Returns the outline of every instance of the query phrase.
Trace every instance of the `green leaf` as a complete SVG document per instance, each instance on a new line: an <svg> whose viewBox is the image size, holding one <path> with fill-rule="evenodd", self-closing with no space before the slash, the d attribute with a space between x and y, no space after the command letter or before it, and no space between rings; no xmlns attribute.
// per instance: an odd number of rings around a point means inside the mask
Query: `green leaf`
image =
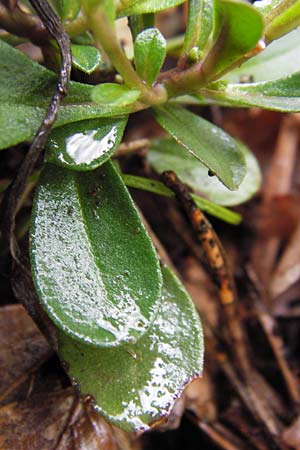
<svg viewBox="0 0 300 450"><path fill-rule="evenodd" d="M39 127L45 115L48 105L55 90L58 76L34 62L19 51L0 40L0 96L1 100L0 107L0 150L32 138ZM126 115L141 108L141 106L134 104L122 106L118 105L98 105L90 100L94 86L71 82L69 94L60 108L58 118L54 125L56 127L72 122L95 118Z"/></svg>
<svg viewBox="0 0 300 450"><path fill-rule="evenodd" d="M201 374L203 362L203 335L198 315L192 302L187 293L179 281L169 269L162 267L164 285L163 286L161 308L158 316L148 333L141 338L135 345L121 347L114 349L97 349L74 341L66 335L60 332L58 338L58 350L61 360L65 362L70 376L80 387L82 394L89 394L93 396L95 408L109 420L126 431L145 431L155 422L166 417L186 385Z"/></svg>
<svg viewBox="0 0 300 450"><path fill-rule="evenodd" d="M223 104L238 106L250 106L285 112L300 112L300 75L297 73L284 78L269 82L237 84L231 84L225 85L216 83L208 87L205 91L205 96Z"/></svg>
<svg viewBox="0 0 300 450"><path fill-rule="evenodd" d="M218 177L223 184L232 190L237 189L245 176L246 168L244 156L234 139L221 129L213 125L209 122L194 114L182 108L170 105L166 105L155 109L156 113L156 118L159 124L170 133L173 138L186 149L188 150L191 155L200 161Z"/></svg>
<svg viewBox="0 0 300 450"><path fill-rule="evenodd" d="M135 40L138 34L145 30L146 29L150 28L154 28L155 22L155 15L152 13L148 13L150 14L146 14L132 15L128 17L128 24L130 28L133 40Z"/></svg>
<svg viewBox="0 0 300 450"><path fill-rule="evenodd" d="M205 212L226 222L231 224L236 225L240 224L242 220L242 216L240 214L218 205L206 199L195 194L191 193L191 195L197 206ZM161 182L151 179L133 175L126 174L122 174L122 178L126 186L147 191L153 193L164 196L171 197L175 196L174 192L168 188Z"/></svg>
<svg viewBox="0 0 300 450"><path fill-rule="evenodd" d="M209 79L216 79L227 69L235 63L247 53L254 48L261 37L263 32L263 19L259 12L250 5L246 3L236 0L215 0L215 16L214 43L211 49L205 58L203 62L202 70L205 77Z"/></svg>
<svg viewBox="0 0 300 450"><path fill-rule="evenodd" d="M95 169L101 165L110 158L117 148L122 138L127 121L127 118L115 119L104 118L72 123L58 128L52 131L48 140L46 158L47 161L70 169L82 171Z"/></svg>
<svg viewBox="0 0 300 450"><path fill-rule="evenodd" d="M270 81L285 77L294 73L300 70L300 60L299 56L300 52L300 30L296 29L285 36L271 43L265 50L249 60L240 67L230 72L224 76L224 79L233 83L239 83L242 79L247 79L253 82Z"/></svg>
<svg viewBox="0 0 300 450"><path fill-rule="evenodd" d="M79 13L81 5L79 0L52 0L53 5L58 14L62 21L63 22L67 21L71 21L75 19Z"/></svg>
<svg viewBox="0 0 300 450"><path fill-rule="evenodd" d="M74 67L88 74L90 74L94 71L100 66L102 59L101 55L98 49L92 46L86 45L74 45L74 43L71 47L72 55L72 60Z"/></svg>
<svg viewBox="0 0 300 450"><path fill-rule="evenodd" d="M254 2L253 6L260 12L263 14L265 23L265 29L264 33L267 42L274 40L296 28L300 23L299 15L300 9L299 0L263 0Z"/></svg>
<svg viewBox="0 0 300 450"><path fill-rule="evenodd" d="M191 50L195 51L198 59L203 59L204 51L213 28L214 4L214 0L190 0L188 4L189 11L188 12L188 18L183 49L183 52L188 55Z"/></svg>
<svg viewBox="0 0 300 450"><path fill-rule="evenodd" d="M234 191L229 190L215 177L208 176L207 168L197 161L180 146L170 139L153 140L147 154L150 165L160 174L167 170L174 170L181 180L199 193L211 201L224 206L233 206L244 202L251 198L258 190L261 185L261 173L257 162L253 154L242 144L237 141L237 144L245 156L247 171L245 177L240 185L238 190Z"/></svg>
<svg viewBox="0 0 300 450"><path fill-rule="evenodd" d="M268 43L288 33L295 28L300 25L300 4L298 0L293 3L293 5L288 8L281 14L274 18L271 23L266 26L265 31L265 38Z"/></svg>
<svg viewBox="0 0 300 450"><path fill-rule="evenodd" d="M107 162L96 171L88 172L77 172L46 164L36 195L33 214L33 224L31 232L31 265L36 289L40 299L49 316L61 330L79 340L97 346L116 346L122 343L134 342L143 335L156 315L160 300L161 276L159 264L152 243L143 226L129 194L120 176L111 163Z"/></svg>
<svg viewBox="0 0 300 450"><path fill-rule="evenodd" d="M95 86L92 92L92 100L99 104L109 105L113 105L126 106L133 103L137 100L141 93L139 90L131 89L124 85L120 85L115 83L103 83Z"/></svg>
<svg viewBox="0 0 300 450"><path fill-rule="evenodd" d="M135 0L131 1L121 0L118 12L118 16L123 16L134 15L139 14L152 13L164 10L170 8L174 7L184 2L186 0Z"/></svg>
<svg viewBox="0 0 300 450"><path fill-rule="evenodd" d="M140 77L147 82L147 84L151 86L155 80L164 62L166 54L166 40L157 28L148 28L140 33L137 37L134 43L134 58L136 70Z"/></svg>

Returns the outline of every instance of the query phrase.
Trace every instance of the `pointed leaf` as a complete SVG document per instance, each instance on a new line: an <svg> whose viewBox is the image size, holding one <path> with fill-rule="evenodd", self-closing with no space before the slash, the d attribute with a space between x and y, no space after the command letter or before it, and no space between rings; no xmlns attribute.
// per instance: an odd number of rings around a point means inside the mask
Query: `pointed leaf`
<svg viewBox="0 0 300 450"><path fill-rule="evenodd" d="M122 2L121 1L118 13L119 16L124 16L141 14L158 12L166 9L174 7L184 2L186 0L136 0L130 1L126 0Z"/></svg>
<svg viewBox="0 0 300 450"><path fill-rule="evenodd" d="M125 106L134 103L142 93L138 90L131 89L124 85L120 85L115 83L104 83L98 85L94 87L91 96L93 101L99 104L110 105L114 105Z"/></svg>
<svg viewBox="0 0 300 450"><path fill-rule="evenodd" d="M33 225L31 233L31 258L34 281L39 298L50 317L58 327L75 338L96 346L115 346L125 342L134 342L145 332L157 312L161 283L161 274L155 251L123 182L111 163L107 162L96 171L81 173L60 168L53 165L46 165L37 191L33 214Z"/></svg>
<svg viewBox="0 0 300 450"><path fill-rule="evenodd" d="M232 190L237 189L244 177L246 172L246 168L244 156L234 139L222 130L209 122L194 114L182 108L174 106L168 105L167 106L156 108L156 118L159 124L169 132L174 139L190 152L191 155L200 161L218 177L223 184Z"/></svg>
<svg viewBox="0 0 300 450"><path fill-rule="evenodd" d="M162 268L164 282L163 286L161 308L159 313L149 332L145 335L134 345L121 347L114 349L97 349L74 341L68 336L60 332L58 342L59 355L69 368L69 375L80 387L82 394L91 394L95 402L95 408L103 414L110 421L127 431L143 431L149 428L154 421L158 421L166 417L173 405L175 400L190 381L201 374L203 361L203 338L201 326L194 305L183 287L173 273L167 268Z"/></svg>
<svg viewBox="0 0 300 450"><path fill-rule="evenodd" d="M148 159L152 167L160 174L167 170L174 170L181 180L202 195L211 201L220 205L229 206L237 205L246 201L252 197L260 187L261 183L261 173L257 162L253 154L242 144L237 141L237 144L245 156L247 167L247 172L238 190L234 191L229 190L215 177L210 177L207 172L207 168L189 154L179 145L174 140L166 139L160 140L153 140L147 153Z"/></svg>
<svg viewBox="0 0 300 450"><path fill-rule="evenodd" d="M234 84L229 84L217 83L209 87L205 92L205 96L227 105L242 106L251 106L278 111L289 112L300 112L300 75L297 73L290 76L275 81L256 83Z"/></svg>
<svg viewBox="0 0 300 450"><path fill-rule="evenodd" d="M157 28L149 28L139 33L134 43L134 57L136 70L140 77L147 82L147 84L151 86L155 80L163 64L166 54L166 40Z"/></svg>
<svg viewBox="0 0 300 450"><path fill-rule="evenodd" d="M252 82L271 81L288 76L300 70L300 60L299 56L300 52L300 30L296 29L285 36L271 43L265 50L249 60L240 67L230 72L224 76L224 79L233 83L238 83L245 79Z"/></svg>
<svg viewBox="0 0 300 450"><path fill-rule="evenodd" d="M257 43L262 36L263 30L263 20L261 15L250 4L236 0L215 0L215 15L216 17L214 35L215 35L215 40L214 44L209 52L203 62L202 70L207 78L215 79L222 74L226 68L231 66L243 56L255 47Z"/></svg>
<svg viewBox="0 0 300 450"><path fill-rule="evenodd" d="M32 138L39 127L45 115L48 105L55 90L58 76L34 62L19 51L0 40L0 96L1 100L0 107L0 149L8 147ZM90 100L94 86L71 82L69 94L60 108L58 118L54 125L56 127L72 122L101 117L120 116L138 110L142 106L130 105L98 105Z"/></svg>
<svg viewBox="0 0 300 450"><path fill-rule="evenodd" d="M71 47L72 55L72 60L74 67L75 67L85 73L90 74L98 68L101 63L101 55L98 49L92 46L86 45L74 45L74 43Z"/></svg>
<svg viewBox="0 0 300 450"><path fill-rule="evenodd" d="M127 117L120 119L111 119L107 118L72 123L56 129L52 131L48 139L46 158L47 161L70 169L82 171L95 169L101 165L110 158L117 148L122 138L127 121Z"/></svg>

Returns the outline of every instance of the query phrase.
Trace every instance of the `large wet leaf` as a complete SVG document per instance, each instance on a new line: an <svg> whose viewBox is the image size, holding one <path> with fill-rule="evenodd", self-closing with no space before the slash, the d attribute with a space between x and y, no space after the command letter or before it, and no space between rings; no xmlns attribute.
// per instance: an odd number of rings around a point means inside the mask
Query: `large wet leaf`
<svg viewBox="0 0 300 450"><path fill-rule="evenodd" d="M67 365L70 377L80 386L81 393L93 395L96 408L108 419L120 427L128 431L133 430L140 431L148 429L153 422L165 418L185 386L193 379L201 374L203 361L203 338L201 326L194 305L183 287L168 268L162 268L163 276L163 286L161 307L158 315L149 332L145 335L134 345L121 347L114 349L97 349L75 341L60 331L58 338L58 349L60 357Z"/></svg>
<svg viewBox="0 0 300 450"><path fill-rule="evenodd" d="M249 60L240 67L230 72L224 76L224 79L233 83L238 83L241 81L261 82L266 81L271 81L285 77L294 73L300 70L300 60L299 56L300 52L300 30L296 29L285 36L271 43L265 50Z"/></svg>
<svg viewBox="0 0 300 450"><path fill-rule="evenodd" d="M232 190L237 189L244 177L246 172L246 168L244 156L234 139L222 130L200 117L182 108L169 105L162 107L156 108L156 118L160 125L168 131L176 141L180 144L194 157L200 161L218 177L223 184Z"/></svg>
<svg viewBox="0 0 300 450"><path fill-rule="evenodd" d="M118 146L122 138L127 121L127 118L114 119L106 118L92 120L73 123L58 128L52 131L48 140L46 158L47 161L70 169L83 171L86 170L92 170L98 167L108 160Z"/></svg>
<svg viewBox="0 0 300 450"><path fill-rule="evenodd" d="M263 20L261 15L250 4L236 0L215 0L215 24L214 35L215 41L210 51L207 55L203 62L202 70L207 78L215 78L239 59L245 54L255 47L263 32Z"/></svg>
<svg viewBox="0 0 300 450"><path fill-rule="evenodd" d="M261 183L261 173L257 162L254 156L245 146L238 142L239 147L245 155L247 170L246 174L238 190L232 191L228 189L215 177L210 177L206 167L189 154L179 145L173 140L153 140L148 152L148 158L151 165L159 174L167 170L174 170L180 179L209 200L220 205L229 206L237 205L246 201L254 195L260 187Z"/></svg>
<svg viewBox="0 0 300 450"><path fill-rule="evenodd" d="M184 2L186 0L134 0L130 1L126 1L120 2L120 5L118 13L120 16L133 15L139 14L152 13L170 8L178 5Z"/></svg>
<svg viewBox="0 0 300 450"><path fill-rule="evenodd" d="M236 84L216 83L210 86L205 92L205 96L223 104L237 106L252 106L267 109L286 112L300 112L300 75L296 73L287 77L273 81L268 82L252 83Z"/></svg>
<svg viewBox="0 0 300 450"><path fill-rule="evenodd" d="M34 281L41 303L58 327L79 340L98 346L115 346L125 342L133 342L146 332L157 311L160 293L161 281L160 269L153 245L143 226L123 181L111 163L107 162L96 171L79 173L48 164L44 169L35 199L31 237L31 258Z"/></svg>
<svg viewBox="0 0 300 450"><path fill-rule="evenodd" d="M39 127L45 115L48 105L55 90L57 75L32 61L22 53L0 40L0 96L1 100L0 107L0 149L8 147L32 138ZM94 86L72 82L69 94L60 108L59 115L54 127L87 119L125 115L139 108L135 105L128 105L124 106L116 105L103 106L92 102L91 96Z"/></svg>

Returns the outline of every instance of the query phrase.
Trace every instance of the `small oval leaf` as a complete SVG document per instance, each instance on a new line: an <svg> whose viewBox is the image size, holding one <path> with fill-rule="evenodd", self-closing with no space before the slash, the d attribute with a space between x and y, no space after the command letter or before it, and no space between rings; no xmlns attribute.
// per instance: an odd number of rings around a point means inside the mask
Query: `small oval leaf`
<svg viewBox="0 0 300 450"><path fill-rule="evenodd" d="M48 139L46 157L46 161L52 163L74 170L82 171L95 169L101 165L111 157L121 141L127 121L127 117L116 119L98 119L69 124L58 128L52 131Z"/></svg>
<svg viewBox="0 0 300 450"><path fill-rule="evenodd" d="M120 85L115 83L105 83L97 85L93 89L91 95L92 100L99 104L125 106L133 103L137 100L141 93L139 90L131 89L124 85Z"/></svg>
<svg viewBox="0 0 300 450"><path fill-rule="evenodd" d="M214 13L214 0L193 0L188 2L188 15L187 26L183 48L183 52L187 55L192 51L196 52L197 59L203 59L204 50L213 29Z"/></svg>
<svg viewBox="0 0 300 450"><path fill-rule="evenodd" d="M157 122L169 132L174 139L186 149L188 150L191 155L200 161L215 174L225 186L232 190L237 189L245 176L246 168L244 156L234 139L222 130L200 117L182 108L169 105L163 107L155 108Z"/></svg>
<svg viewBox="0 0 300 450"><path fill-rule="evenodd" d="M161 280L160 269L153 245L143 226L127 190L121 178L110 162L107 162L96 171L80 173L49 164L45 166L36 195L33 216L33 226L31 232L31 261L34 280L37 292L44 307L57 326L75 338L96 346L115 346L121 343L136 341L147 330L156 313L159 303Z"/></svg>
<svg viewBox="0 0 300 450"><path fill-rule="evenodd" d="M58 338L58 349L60 358L67 364L70 377L80 386L81 393L91 395L95 402L95 408L113 423L127 431L146 431L152 423L166 417L173 405L175 400L190 381L201 374L203 362L203 335L198 315L192 302L184 288L169 268L162 268L164 282L163 286L161 307L157 318L147 334L140 339L135 345L121 347L114 349L97 349L75 341L60 331Z"/></svg>
<svg viewBox="0 0 300 450"><path fill-rule="evenodd" d="M257 161L253 154L241 143L237 142L239 147L245 155L247 170L245 177L237 191L232 191L228 189L215 177L209 177L207 168L204 165L197 161L179 145L174 140L168 139L161 140L153 140L148 151L148 159L152 167L160 174L167 170L174 170L181 180L200 194L204 196L211 201L219 205L228 206L232 206L240 204L248 200L257 192L261 185L261 172Z"/></svg>
<svg viewBox="0 0 300 450"><path fill-rule="evenodd" d="M73 44L71 47L72 55L72 62L75 67L85 73L90 74L94 71L100 66L102 59L101 55L98 49L92 46L86 45L77 45Z"/></svg>
<svg viewBox="0 0 300 450"><path fill-rule="evenodd" d="M136 70L140 77L147 82L147 84L151 86L155 80L163 64L166 54L166 40L157 28L149 28L139 33L134 43L134 57Z"/></svg>

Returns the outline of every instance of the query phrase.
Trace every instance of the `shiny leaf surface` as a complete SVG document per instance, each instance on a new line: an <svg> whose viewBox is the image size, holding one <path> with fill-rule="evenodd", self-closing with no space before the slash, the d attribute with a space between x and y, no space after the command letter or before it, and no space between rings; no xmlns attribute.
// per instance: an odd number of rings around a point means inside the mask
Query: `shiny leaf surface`
<svg viewBox="0 0 300 450"><path fill-rule="evenodd" d="M95 169L109 159L117 148L122 138L127 121L127 117L120 119L113 119L105 118L73 123L58 128L52 131L48 140L46 158L47 161L70 169L82 171Z"/></svg>
<svg viewBox="0 0 300 450"><path fill-rule="evenodd" d="M223 104L237 106L251 106L278 111L289 112L300 112L300 75L296 73L292 75L275 81L256 83L234 84L219 84L211 85L206 91L205 95Z"/></svg>
<svg viewBox="0 0 300 450"><path fill-rule="evenodd" d="M200 161L218 177L221 182L231 190L237 189L244 177L246 172L246 168L244 156L234 139L222 130L209 122L183 108L167 105L167 106L156 108L156 118L159 124L169 132L173 138L191 154L195 158Z"/></svg>
<svg viewBox="0 0 300 450"><path fill-rule="evenodd" d="M2 149L32 138L39 127L43 118L56 86L57 76L53 73L29 59L22 53L0 40L0 147ZM94 88L90 85L71 82L69 94L60 108L59 115L54 127L87 119L124 115L136 110L136 105L98 105L91 100L91 94Z"/></svg>
<svg viewBox="0 0 300 450"><path fill-rule="evenodd" d="M257 162L254 156L245 146L238 142L239 147L245 155L247 170L245 177L237 191L232 191L228 189L215 177L210 177L206 167L198 161L197 161L173 140L153 140L148 153L148 159L151 165L159 174L167 170L173 170L182 181L211 201L223 206L233 206L244 202L251 198L258 190L261 184L261 173Z"/></svg>
<svg viewBox="0 0 300 450"><path fill-rule="evenodd" d="M57 326L77 339L98 346L114 346L127 342L133 342L144 334L157 311L161 284L161 274L155 251L123 182L111 163L108 162L95 172L75 172L52 165L46 165L36 194L31 235L31 254L32 270L37 293L46 311Z"/></svg>
<svg viewBox="0 0 300 450"><path fill-rule="evenodd" d="M166 40L157 28L149 28L139 33L134 43L134 58L136 70L140 77L147 82L147 84L151 86L155 80L163 64L166 54Z"/></svg>
<svg viewBox="0 0 300 450"><path fill-rule="evenodd" d="M72 55L72 60L74 67L75 67L85 73L90 74L100 66L101 60L101 55L98 49L92 46L84 45L77 45L73 44L71 47Z"/></svg>
<svg viewBox="0 0 300 450"><path fill-rule="evenodd" d="M95 401L95 407L108 419L118 426L128 431L142 431L148 429L152 423L165 417L173 406L175 400L190 381L201 374L203 361L203 337L198 315L192 302L184 288L168 268L162 268L163 276L163 286L161 308L155 321L147 334L142 337L135 345L128 345L114 349L98 349L75 341L63 333L59 332L58 346L60 358L67 364L70 377L79 385L82 393L92 395Z"/></svg>
<svg viewBox="0 0 300 450"><path fill-rule="evenodd" d="M139 90L131 89L124 85L120 85L115 83L104 83L96 86L93 89L91 97L94 102L99 104L110 105L126 106L133 103L137 100L141 93Z"/></svg>

